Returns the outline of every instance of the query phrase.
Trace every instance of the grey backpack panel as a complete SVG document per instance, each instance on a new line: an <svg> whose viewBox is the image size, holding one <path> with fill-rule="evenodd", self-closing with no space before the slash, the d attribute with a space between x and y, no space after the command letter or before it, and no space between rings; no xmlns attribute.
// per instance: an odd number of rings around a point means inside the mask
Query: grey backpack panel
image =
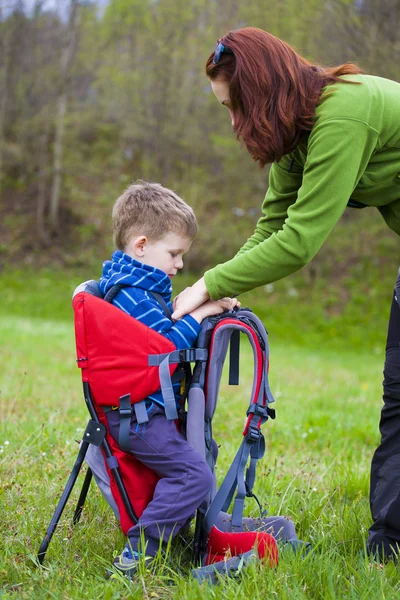
<svg viewBox="0 0 400 600"><path fill-rule="evenodd" d="M112 509L118 521L119 521L119 513L118 508L111 491L110 480L105 464L105 459L102 451L100 447L90 444L86 453L85 460L92 472L95 480L105 499Z"/></svg>
<svg viewBox="0 0 400 600"><path fill-rule="evenodd" d="M226 327L222 327L217 330L214 337L214 347L208 367L208 374L206 396L207 400L205 413L206 419L212 419L216 408L222 371L226 356L230 338L233 331L232 325L227 325ZM256 356L256 349L254 341L252 337L248 336L248 332L246 328L240 325L236 325L235 329L245 333L253 350L254 359ZM250 400L254 396L256 384L256 377L254 377L252 390ZM256 363L254 368L256 369Z"/></svg>
<svg viewBox="0 0 400 600"><path fill-rule="evenodd" d="M186 438L190 445L204 457L206 456L206 448L204 430L203 424L205 419L205 399L203 390L199 387L192 387L189 392L188 399L187 417L186 426Z"/></svg>

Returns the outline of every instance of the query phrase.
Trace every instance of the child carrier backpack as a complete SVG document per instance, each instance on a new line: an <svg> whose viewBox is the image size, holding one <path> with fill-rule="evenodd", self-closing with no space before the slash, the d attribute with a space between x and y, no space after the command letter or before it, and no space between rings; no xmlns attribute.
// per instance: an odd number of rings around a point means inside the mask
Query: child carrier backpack
<svg viewBox="0 0 400 600"><path fill-rule="evenodd" d="M117 517L125 534L136 522L151 499L158 480L158 476L128 453L127 440L133 410L139 423L148 419L143 399L161 388L165 404L166 418L175 420L189 443L204 456L213 473L216 461L216 446L212 436L212 419L216 409L223 365L230 346L230 384L238 383L240 334L244 334L250 342L254 360L254 377L242 440L238 451L219 489L215 485L209 497L197 510L193 551L195 563L208 565L223 560L227 553L233 556L245 553L256 546L259 556L267 559L270 565L276 565L278 560L277 540L296 544L297 536L292 522L282 517L243 518L244 498L255 497L253 492L257 462L264 456L265 444L261 426L276 415L270 405L274 401L268 383L269 354L267 333L262 323L250 309L241 309L204 319L195 347L178 351L172 342L115 307L111 302L122 286L114 286L103 299L97 282L91 281L78 286L73 298L77 360L82 373L84 395L91 419L84 433L77 459L38 553L38 561L42 564L52 536L74 485L85 457L89 466L74 515L74 525L79 521L93 473L99 486ZM108 432L105 414L109 410L120 410L120 437L118 445ZM182 373L186 377L178 416L172 382L182 379ZM169 311L162 298L154 295L167 315ZM232 516L227 512L233 502ZM193 373L189 366L194 363Z"/></svg>

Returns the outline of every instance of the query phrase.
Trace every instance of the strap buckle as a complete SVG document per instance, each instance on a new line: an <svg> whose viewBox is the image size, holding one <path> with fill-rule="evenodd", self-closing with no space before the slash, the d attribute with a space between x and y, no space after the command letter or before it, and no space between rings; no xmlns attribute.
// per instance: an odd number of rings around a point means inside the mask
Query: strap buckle
<svg viewBox="0 0 400 600"><path fill-rule="evenodd" d="M257 403L252 403L249 407L246 413L248 417L250 413L254 415L254 417L260 417L266 420L267 420L270 415L267 407L264 407Z"/></svg>
<svg viewBox="0 0 400 600"><path fill-rule="evenodd" d="M130 394L126 394L121 396L119 400L120 406L119 405L120 425L118 443L119 447L125 452L130 452L130 446L129 439L130 427L132 412L132 406L130 402Z"/></svg>
<svg viewBox="0 0 400 600"><path fill-rule="evenodd" d="M186 348L179 351L179 356L180 362L195 362L199 360L204 362L207 361L208 355L208 350L201 348Z"/></svg>
<svg viewBox="0 0 400 600"><path fill-rule="evenodd" d="M120 406L119 410L119 414L121 418L123 418L130 417L132 414L132 407L126 408L121 408Z"/></svg>
<svg viewBox="0 0 400 600"><path fill-rule="evenodd" d="M124 418L131 417L132 413L132 406L130 400L130 394L124 394L126 395L120 397L119 402L120 403L119 410L119 414L121 418Z"/></svg>
<svg viewBox="0 0 400 600"><path fill-rule="evenodd" d="M246 441L251 444L254 444L258 442L262 434L260 429L255 425L250 424L247 433L245 437Z"/></svg>

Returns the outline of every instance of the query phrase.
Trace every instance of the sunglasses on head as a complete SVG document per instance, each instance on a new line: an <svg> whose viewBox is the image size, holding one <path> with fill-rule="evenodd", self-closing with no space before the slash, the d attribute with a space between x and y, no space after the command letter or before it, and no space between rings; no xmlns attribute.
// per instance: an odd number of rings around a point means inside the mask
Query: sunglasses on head
<svg viewBox="0 0 400 600"><path fill-rule="evenodd" d="M222 40L218 40L214 54L213 60L213 64L218 64L223 53L228 54L232 54L233 56L233 51L225 46L221 41Z"/></svg>

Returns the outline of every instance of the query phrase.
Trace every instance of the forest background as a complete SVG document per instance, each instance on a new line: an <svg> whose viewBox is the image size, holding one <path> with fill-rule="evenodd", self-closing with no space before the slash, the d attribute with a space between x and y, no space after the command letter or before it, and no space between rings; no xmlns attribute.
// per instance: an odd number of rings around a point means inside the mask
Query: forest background
<svg viewBox="0 0 400 600"><path fill-rule="evenodd" d="M200 223L200 234L186 261L187 271L197 272L230 258L252 232L267 185L268 172L257 167L233 134L228 116L217 104L203 71L206 59L218 38L229 30L249 25L260 27L284 39L309 59L328 66L355 60L366 72L400 80L399 0L294 0L238 2L230 0L133 0L89 1L1 0L0 23L0 262L3 272L18 266L25 271L42 267L89 270L94 264L99 275L98 257L107 258L112 250L110 212L114 200L133 179L142 178L159 182L174 189L194 207ZM384 278L385 265L389 260L393 280L396 242L375 210L347 210L333 237L295 282L295 289L335 280L335 297L328 302L341 311L351 295L346 288L353 275L370 287L370 277L364 278L363 265ZM277 291L269 286L266 295Z"/></svg>

